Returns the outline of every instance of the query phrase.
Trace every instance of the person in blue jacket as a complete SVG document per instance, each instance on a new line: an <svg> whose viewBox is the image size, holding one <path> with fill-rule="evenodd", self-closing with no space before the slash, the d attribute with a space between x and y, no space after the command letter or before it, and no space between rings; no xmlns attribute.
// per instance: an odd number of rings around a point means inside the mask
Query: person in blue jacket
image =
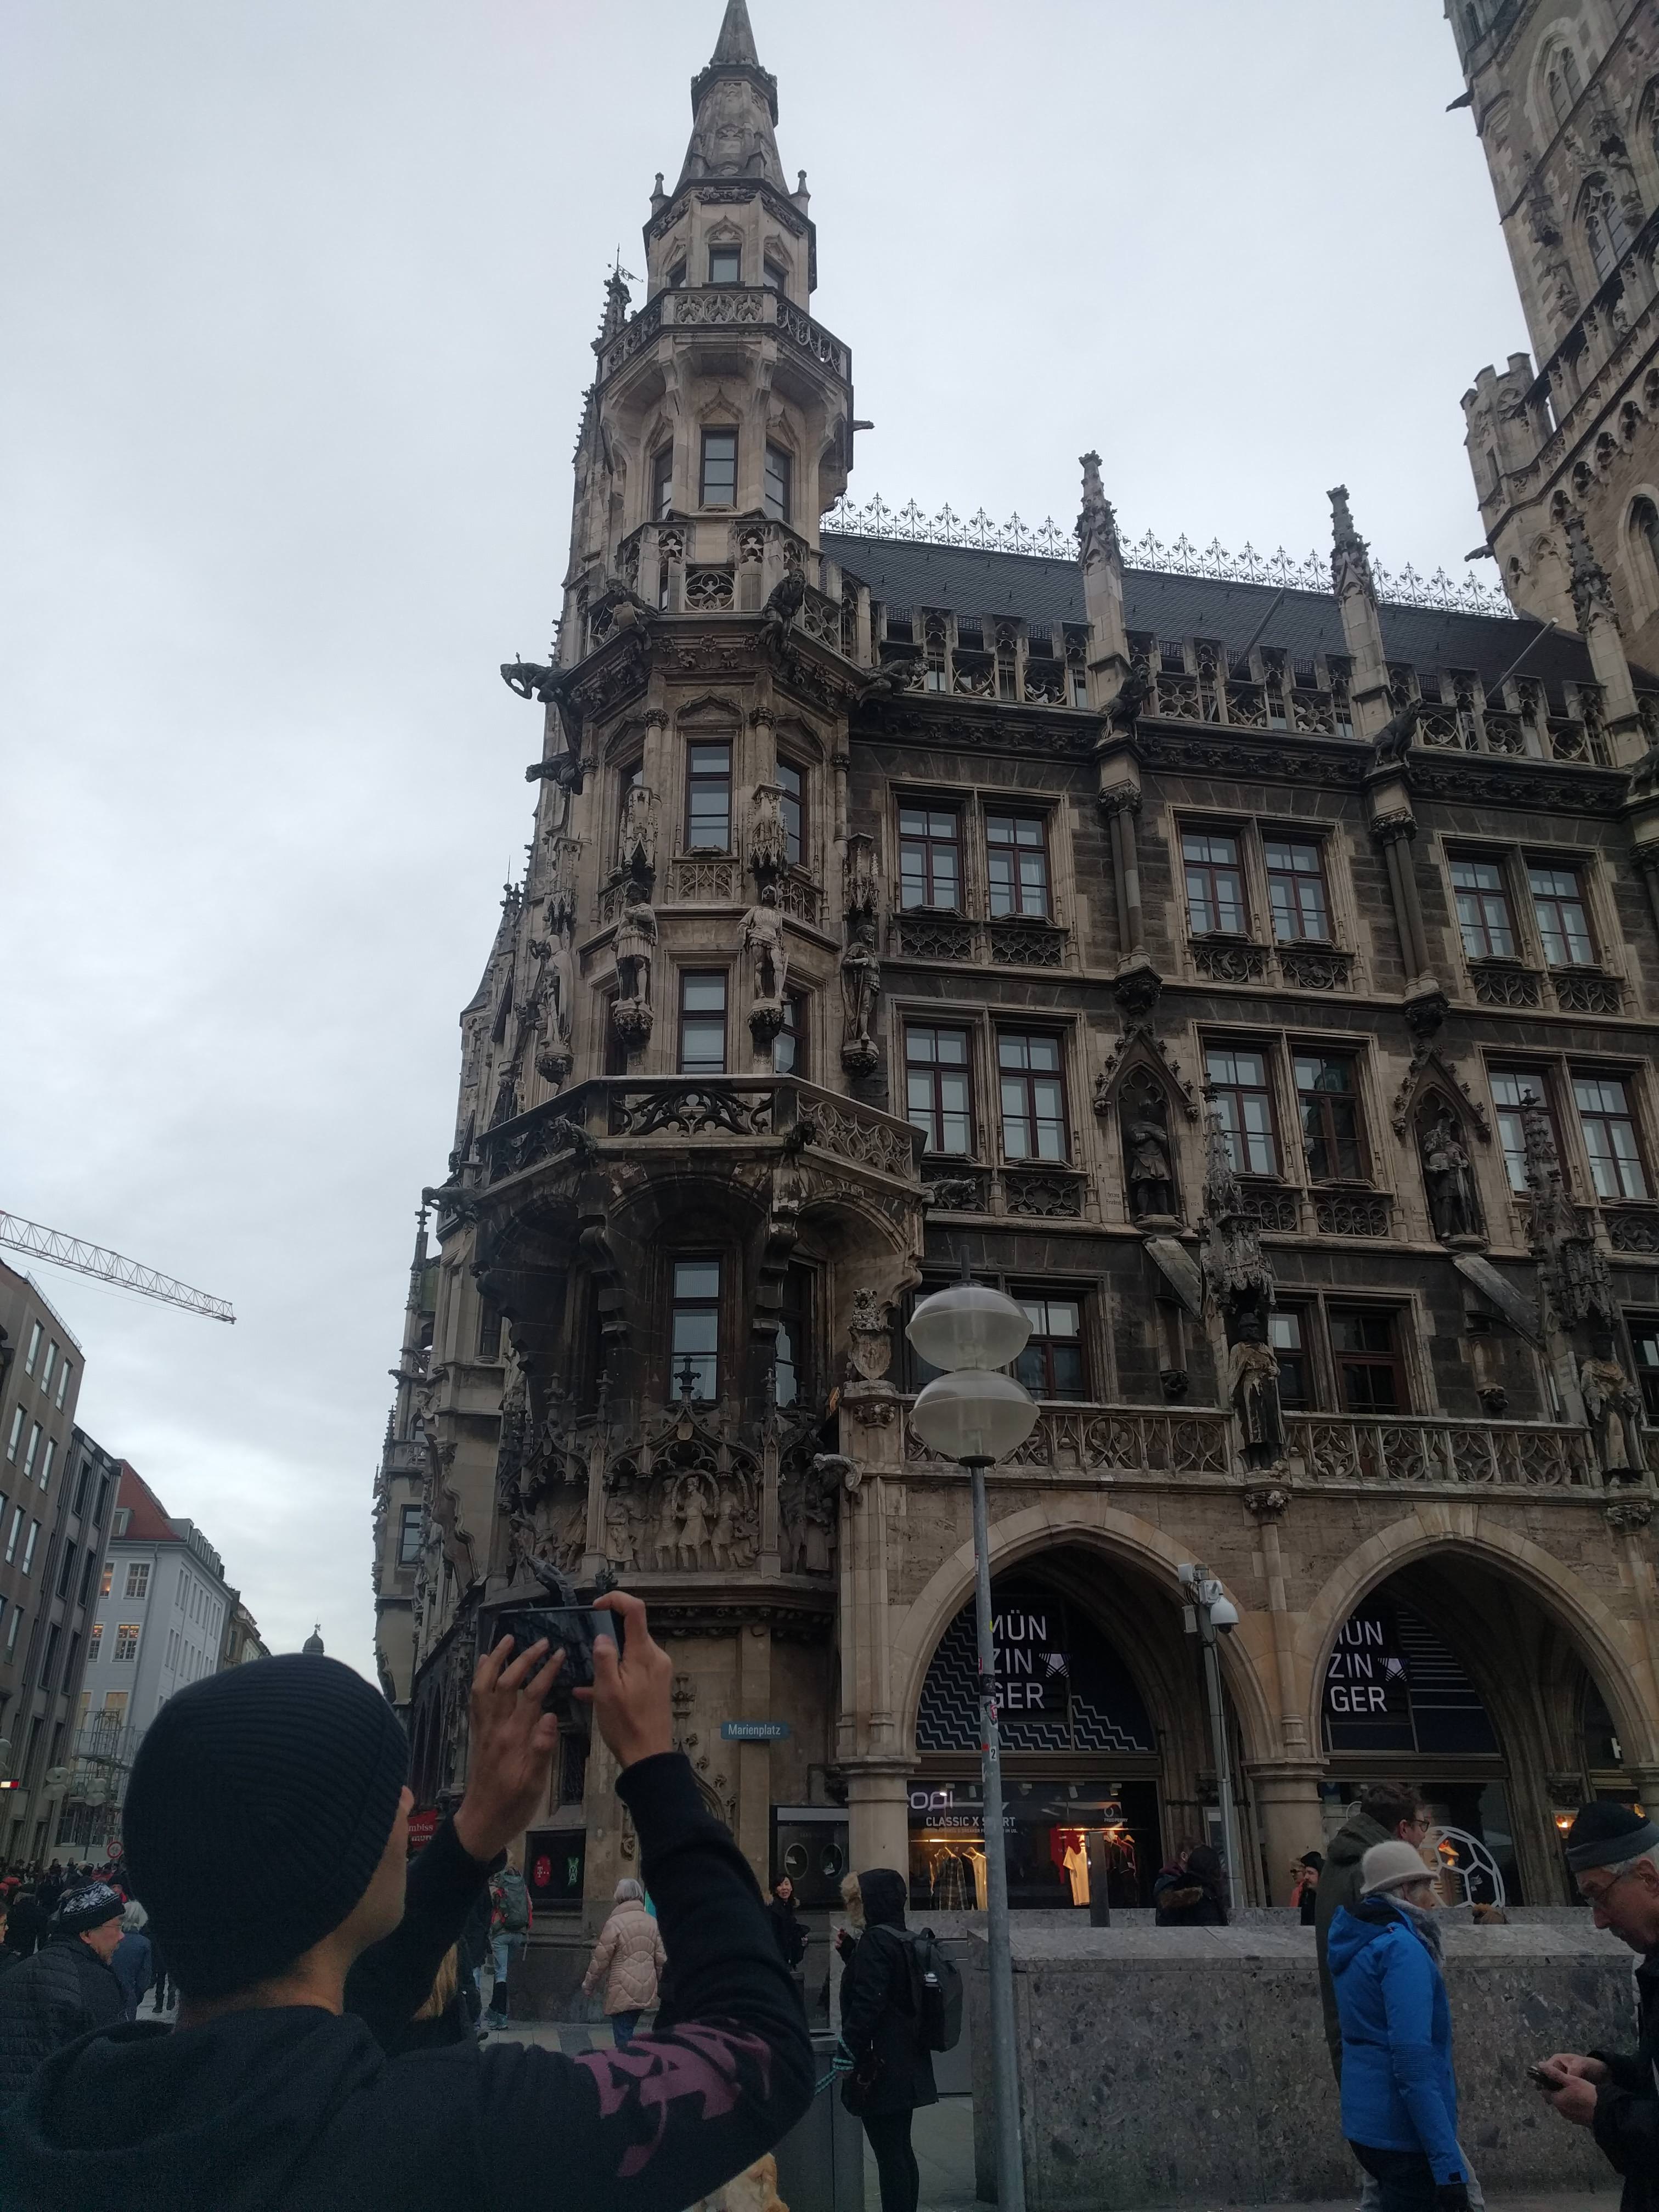
<svg viewBox="0 0 1659 2212"><path fill-rule="evenodd" d="M1330 1924L1328 1957L1334 1982L1342 2038L1341 2106L1343 2131L1360 2163L1379 2185L1381 2212L1468 2212L1469 2173L1457 2141L1457 2095L1452 2063L1449 2009L1443 1972L1434 1878L1413 1844L1392 1838L1367 1849L1361 1863L1361 1894L1355 1906L1339 1908Z"/></svg>

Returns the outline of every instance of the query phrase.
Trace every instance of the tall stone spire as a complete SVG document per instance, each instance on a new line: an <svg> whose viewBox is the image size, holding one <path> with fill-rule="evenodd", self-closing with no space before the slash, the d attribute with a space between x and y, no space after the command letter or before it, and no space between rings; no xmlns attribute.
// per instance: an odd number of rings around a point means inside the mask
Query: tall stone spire
<svg viewBox="0 0 1659 2212"><path fill-rule="evenodd" d="M744 0L729 0L711 60L692 82L693 126L677 191L693 178L760 176L781 192L787 190L775 135L778 112L776 79L760 64Z"/></svg>

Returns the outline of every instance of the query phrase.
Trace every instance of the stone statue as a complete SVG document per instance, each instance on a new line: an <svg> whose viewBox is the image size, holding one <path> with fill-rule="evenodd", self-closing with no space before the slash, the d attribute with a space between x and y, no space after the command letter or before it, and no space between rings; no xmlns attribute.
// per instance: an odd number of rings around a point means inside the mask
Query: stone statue
<svg viewBox="0 0 1659 2212"><path fill-rule="evenodd" d="M634 1570L636 1565L635 1536L628 1500L621 1492L613 1490L607 1498L605 1509L606 1556L620 1572L626 1573Z"/></svg>
<svg viewBox="0 0 1659 2212"><path fill-rule="evenodd" d="M805 1504L805 1570L808 1574L826 1575L831 1571L835 1511L833 1487L818 1479L808 1486Z"/></svg>
<svg viewBox="0 0 1659 2212"><path fill-rule="evenodd" d="M617 852L618 870L647 896L655 876L657 856L657 804L655 793L642 784L633 784L623 795Z"/></svg>
<svg viewBox="0 0 1659 2212"><path fill-rule="evenodd" d="M861 1075L871 1073L879 1063L872 1030L881 980L879 962L872 948L860 941L848 945L841 962L844 1014L842 1055L843 1066L849 1073Z"/></svg>
<svg viewBox="0 0 1659 2212"><path fill-rule="evenodd" d="M574 967L571 939L568 927L559 926L547 947L545 975L545 1048L537 1059L538 1072L557 1088L568 1074L573 1061L572 1036Z"/></svg>
<svg viewBox="0 0 1659 2212"><path fill-rule="evenodd" d="M1443 1108L1421 1135L1421 1156L1434 1232L1443 1241L1479 1234L1479 1220L1470 1157L1462 1142L1458 1125L1449 1110Z"/></svg>
<svg viewBox="0 0 1659 2212"><path fill-rule="evenodd" d="M890 1309L878 1299L874 1289L863 1285L854 1291L854 1314L849 1325L850 1363L856 1376L866 1382L878 1382L886 1377L891 1360Z"/></svg>
<svg viewBox="0 0 1659 2212"><path fill-rule="evenodd" d="M768 1045L781 1028L784 1014L783 996L787 968L787 953L783 917L775 888L769 882L761 891L757 902L749 909L743 927L743 946L752 963L750 1025L758 1042Z"/></svg>
<svg viewBox="0 0 1659 2212"><path fill-rule="evenodd" d="M1421 698L1409 698L1402 704L1379 733L1374 746L1374 764L1377 766L1401 761L1411 744L1423 711Z"/></svg>
<svg viewBox="0 0 1659 2212"><path fill-rule="evenodd" d="M1127 1178L1132 1217L1137 1219L1174 1217L1174 1184L1167 1130L1146 1111L1126 1121L1124 1131Z"/></svg>
<svg viewBox="0 0 1659 2212"><path fill-rule="evenodd" d="M526 663L521 660L501 665L500 672L505 683L520 697L544 703L555 703L562 687L562 672L541 664Z"/></svg>
<svg viewBox="0 0 1659 2212"><path fill-rule="evenodd" d="M618 988L612 1016L618 1031L632 1050L648 1038L652 1028L651 977L658 932L653 908L642 900L630 899L623 907L616 937L615 950Z"/></svg>
<svg viewBox="0 0 1659 2212"><path fill-rule="evenodd" d="M1585 1409L1603 1474L1627 1480L1638 1479L1644 1458L1640 1432L1643 1404L1640 1395L1612 1354L1612 1336L1604 1331L1596 1333L1592 1352L1581 1364L1579 1378Z"/></svg>
<svg viewBox="0 0 1659 2212"><path fill-rule="evenodd" d="M805 580L798 568L788 568L767 599L762 611L763 626L761 635L763 647L772 653L781 649L806 599Z"/></svg>
<svg viewBox="0 0 1659 2212"><path fill-rule="evenodd" d="M848 836L843 858L843 915L849 927L855 922L873 923L878 906L879 886L879 868L874 837L861 832Z"/></svg>
<svg viewBox="0 0 1659 2212"><path fill-rule="evenodd" d="M1238 1340L1231 1347L1228 1366L1228 1390L1247 1449L1257 1464L1271 1463L1282 1449L1284 1436L1278 1389L1279 1362L1266 1338L1265 1324L1260 1313L1248 1311L1240 1318Z"/></svg>
<svg viewBox="0 0 1659 2212"><path fill-rule="evenodd" d="M720 1493L710 1540L711 1554L716 1569L727 1569L734 1564L733 1554L737 1540L736 1522L737 1503L735 1493L729 1487Z"/></svg>
<svg viewBox="0 0 1659 2212"><path fill-rule="evenodd" d="M769 884L787 865L787 833L783 817L781 786L763 783L756 788L751 804L748 845L750 864L762 884Z"/></svg>
<svg viewBox="0 0 1659 2212"><path fill-rule="evenodd" d="M674 1543L677 1566L696 1570L703 1565L703 1551L709 1542L709 1525L708 1516L708 1490L704 1478L695 1474L685 1477L673 1493L670 1511L676 1526Z"/></svg>

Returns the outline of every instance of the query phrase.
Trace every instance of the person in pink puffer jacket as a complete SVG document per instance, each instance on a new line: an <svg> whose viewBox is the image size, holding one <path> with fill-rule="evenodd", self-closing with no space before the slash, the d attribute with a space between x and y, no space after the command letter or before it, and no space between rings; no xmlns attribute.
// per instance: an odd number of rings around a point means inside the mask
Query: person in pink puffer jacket
<svg viewBox="0 0 1659 2212"><path fill-rule="evenodd" d="M633 2039L641 2014L657 2002L659 1977L667 1961L656 1919L646 1908L643 1888L637 1881L624 1878L615 1886L613 1910L602 1929L583 1980L583 1994L592 1996L602 1978L605 1981L605 2009L612 2027L616 2048L623 2048Z"/></svg>

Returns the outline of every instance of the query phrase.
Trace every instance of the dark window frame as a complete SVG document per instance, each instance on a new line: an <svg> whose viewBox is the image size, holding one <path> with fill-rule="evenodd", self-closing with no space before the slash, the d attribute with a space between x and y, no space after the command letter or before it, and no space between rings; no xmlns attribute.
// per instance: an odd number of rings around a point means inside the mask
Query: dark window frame
<svg viewBox="0 0 1659 2212"><path fill-rule="evenodd" d="M763 447L763 506L767 517L788 526L793 520L793 454L787 448L769 439Z"/></svg>
<svg viewBox="0 0 1659 2212"><path fill-rule="evenodd" d="M1522 1165L1522 1180L1517 1183L1510 1173L1510 1147L1503 1143L1505 1118L1516 1115L1517 1137L1522 1134L1522 1106L1500 1101L1497 1087L1499 1079L1514 1079L1533 1092L1549 1116L1558 1159L1563 1163L1563 1177L1565 1182L1565 1154L1547 1067L1523 1062L1488 1063L1486 1072L1488 1091L1492 1101L1494 1124L1512 1195L1525 1195L1528 1188L1524 1177L1524 1143L1516 1154Z"/></svg>
<svg viewBox="0 0 1659 2212"><path fill-rule="evenodd" d="M665 519L672 511L674 448L672 441L658 449L651 459L651 485L650 519L655 522Z"/></svg>
<svg viewBox="0 0 1659 2212"><path fill-rule="evenodd" d="M1465 957L1477 960L1517 959L1519 943L1512 887L1503 857L1473 850L1451 849L1447 852L1448 879ZM1456 878L1459 867L1492 869L1497 878L1496 884L1459 885ZM1500 926L1508 943L1501 947L1494 942L1495 928ZM1498 908L1501 921L1494 921L1493 905Z"/></svg>
<svg viewBox="0 0 1659 2212"><path fill-rule="evenodd" d="M1274 942L1282 945L1315 944L1328 945L1334 943L1329 880L1324 842L1320 839L1267 830L1262 833L1262 859L1267 889L1268 919ZM1314 867L1310 870L1274 866L1273 856L1274 847L1313 854ZM1308 928L1300 893L1305 884L1316 888L1321 929ZM1285 916L1296 923L1294 930L1280 931L1280 909L1273 894L1276 884L1290 885L1291 897Z"/></svg>
<svg viewBox="0 0 1659 2212"><path fill-rule="evenodd" d="M988 913L993 919L1017 918L1050 921L1053 914L1053 889L1047 814L1024 813L1002 807L987 810L984 818ZM1024 879L1023 855L1035 855L1041 878L1034 903ZM1005 858L1008 873L1006 883L998 883L997 861ZM1000 843L993 836L995 825L1004 825L1012 834ZM1035 828L1036 842L1021 841L1019 831Z"/></svg>
<svg viewBox="0 0 1659 2212"><path fill-rule="evenodd" d="M1189 935L1197 938L1224 937L1248 940L1251 932L1251 915L1244 836L1238 829L1213 828L1201 823L1182 823L1180 831L1182 896ZM1231 847L1234 856L1231 861L1188 854L1188 841L1224 841ZM1231 878L1236 886L1237 900L1224 902L1220 895L1224 878ZM1227 927L1220 918L1230 904L1237 909L1237 927ZM1199 903L1214 920L1200 920L1195 908ZM1194 881L1201 886L1198 902L1194 899Z"/></svg>
<svg viewBox="0 0 1659 2212"><path fill-rule="evenodd" d="M405 1504L401 1506L395 1560L396 1566L400 1569L418 1565L423 1540L423 1508L420 1505Z"/></svg>
<svg viewBox="0 0 1659 2212"><path fill-rule="evenodd" d="M1066 1166L1071 1161L1071 1137L1066 1077L1066 1047L1064 1035L1050 1030L1017 1029L999 1025L995 1031L998 1129L1003 1160L1012 1165ZM1012 1152L1008 1146L1009 1115L1006 1102L1006 1091L1016 1086L1023 1095L1023 1104L1014 1118L1026 1123L1035 1149L1021 1153ZM1029 1050L1033 1044L1053 1046L1056 1065L1051 1069L1005 1065L1004 1046L1018 1043ZM1037 1085L1052 1085L1058 1104L1058 1114L1038 1114ZM1041 1151L1041 1131L1057 1127L1061 1150L1058 1154Z"/></svg>
<svg viewBox="0 0 1659 2212"><path fill-rule="evenodd" d="M1030 1308L1040 1308L1045 1322L1051 1319L1049 1310L1059 1305L1074 1309L1078 1321L1074 1336L1034 1326L1026 1346L1015 1363L1015 1375L1033 1397L1041 1401L1075 1403L1091 1403L1089 1352L1089 1310L1084 1291L1022 1286L1011 1286L1007 1292L1031 1317ZM1068 1386L1060 1371L1068 1352L1076 1360L1076 1387Z"/></svg>
<svg viewBox="0 0 1659 2212"><path fill-rule="evenodd" d="M1653 1179L1643 1137L1639 1109L1632 1095L1633 1079L1630 1071L1577 1065L1569 1066L1569 1080L1585 1152L1589 1163L1592 1188L1601 1203L1616 1203L1646 1200L1653 1195ZM1579 1096L1580 1084L1616 1084L1624 1099L1622 1113L1605 1107L1586 1108ZM1599 1154L1591 1141L1591 1125L1629 1127L1632 1151L1626 1156L1613 1146ZM1611 1163L1610 1180L1619 1188L1606 1189L1597 1166ZM1638 1188L1625 1187L1632 1180Z"/></svg>
<svg viewBox="0 0 1659 2212"><path fill-rule="evenodd" d="M728 240L710 241L708 250L708 284L712 285L741 285L742 280L743 247L741 242ZM737 266L729 273L717 272L716 262L728 259L734 261Z"/></svg>
<svg viewBox="0 0 1659 2212"><path fill-rule="evenodd" d="M708 425L702 431L698 484L699 505L702 508L725 512L736 508L738 495L738 475L739 460L738 432L735 426ZM710 458L716 459L723 466L729 457L730 469L730 497L711 497ZM720 453L711 457L710 445L712 441L730 441L730 457Z"/></svg>
<svg viewBox="0 0 1659 2212"><path fill-rule="evenodd" d="M763 254L763 272L764 287L775 292L779 296L787 298L789 271L787 266L772 257Z"/></svg>
<svg viewBox="0 0 1659 2212"><path fill-rule="evenodd" d="M937 1158L975 1159L978 1150L974 1079L975 1076L974 1030L965 1024L906 1020L904 1024L905 1095L906 1115L913 1126L924 1129L926 1153ZM965 1052L961 1064L913 1057L912 1041L925 1036L961 1037ZM945 1150L941 1145L947 1122L966 1119L966 1145L960 1150ZM945 1079L960 1078L965 1102L963 1109L945 1107L943 1091ZM911 1093L925 1081L930 1100L927 1109L919 1108ZM916 1117L924 1109L929 1116L926 1125Z"/></svg>
<svg viewBox="0 0 1659 2212"><path fill-rule="evenodd" d="M808 804L808 772L803 765L781 755L776 763L776 778L781 795L781 810L786 838L786 864L792 867L805 867L807 862L809 823ZM793 777L793 788L785 779Z"/></svg>
<svg viewBox="0 0 1659 2212"><path fill-rule="evenodd" d="M1649 1425L1659 1426L1659 1313L1626 1310L1624 1317L1631 1346L1632 1372L1644 1399L1644 1418ZM1651 1361L1644 1358L1644 1348L1650 1346L1655 1355Z"/></svg>
<svg viewBox="0 0 1659 2212"><path fill-rule="evenodd" d="M783 999L784 1018L773 1044L773 1073L802 1080L809 1079L810 1053L808 1045L809 999L807 992L787 990ZM787 1055L779 1050L787 1042L790 1048ZM787 1056L788 1065L779 1064Z"/></svg>
<svg viewBox="0 0 1659 2212"><path fill-rule="evenodd" d="M698 1370L711 1370L712 1389L694 1391L694 1402L714 1403L720 1395L724 1307L727 1279L726 1255L702 1249L672 1252L668 1256L668 1315L669 1402L680 1401L679 1373L688 1358ZM713 1315L713 1351L682 1349L677 1342L680 1316ZM715 1273L714 1292L680 1291L679 1270L684 1267L712 1267Z"/></svg>
<svg viewBox="0 0 1659 2212"><path fill-rule="evenodd" d="M1243 1180L1278 1182L1284 1181L1285 1147L1274 1077L1274 1052L1271 1046L1222 1036L1204 1039L1202 1046L1206 1092L1220 1109L1234 1170ZM1209 1067L1212 1053L1249 1054L1261 1062L1262 1079L1261 1085L1218 1080ZM1265 1097L1267 1125L1266 1132L1249 1128L1242 1109L1245 1097ZM1249 1139L1265 1136L1273 1163L1267 1168L1251 1165L1248 1155ZM1236 1120L1230 1121L1222 1101L1232 1101Z"/></svg>
<svg viewBox="0 0 1659 2212"><path fill-rule="evenodd" d="M1528 892L1546 964L1553 969L1595 968L1600 965L1598 940L1587 890L1587 869L1578 860L1547 858L1529 854L1523 856ZM1564 924L1564 908L1576 910L1586 950L1582 959L1571 951L1574 933ZM1567 878L1573 886L1570 895L1555 890L1540 891L1534 877L1541 873ZM1558 959L1549 948L1552 936L1559 939L1566 956Z"/></svg>
<svg viewBox="0 0 1659 2212"><path fill-rule="evenodd" d="M814 1335L817 1282L813 1269L793 1261L786 1268L781 1288L775 1359L778 1405L797 1406L811 1401L816 1364ZM793 1356L786 1360L783 1348L787 1343ZM784 1381L787 1368L793 1388Z"/></svg>
<svg viewBox="0 0 1659 2212"><path fill-rule="evenodd" d="M964 915L966 908L963 806L956 800L939 805L899 799L898 806L901 912ZM951 855L956 895L948 903L936 899L939 873L936 856L947 852ZM927 896L918 902L909 899L906 882L915 872L905 865L907 847L919 848L921 855L921 880ZM923 830L907 831L903 826L906 815L920 815L927 825ZM933 827L935 822L948 821L951 825L948 834Z"/></svg>
<svg viewBox="0 0 1659 2212"><path fill-rule="evenodd" d="M1372 1181L1365 1120L1360 1092L1358 1056L1351 1052L1335 1052L1292 1044L1291 1050L1292 1081L1297 1100L1298 1126L1309 1181L1315 1183L1365 1184ZM1340 1066L1347 1071L1349 1080L1346 1089L1303 1087L1302 1064L1315 1058L1323 1065ZM1338 1101L1349 1106L1352 1128L1346 1137L1341 1133ZM1352 1153L1352 1172L1342 1164L1345 1147ZM1316 1164L1316 1146L1326 1165L1323 1173ZM1310 1133L1310 1109L1317 1125Z"/></svg>
<svg viewBox="0 0 1659 2212"><path fill-rule="evenodd" d="M707 1077L725 1076L730 1070L730 975L726 969L690 968L679 969L677 995L677 1073ZM719 983L720 998L719 1020L721 1054L718 1067L702 1060L689 1066L686 1055L688 1025L713 1032L714 1017L712 1007L691 1007L687 1004L689 986Z"/></svg>
<svg viewBox="0 0 1659 2212"><path fill-rule="evenodd" d="M1401 1341L1401 1322L1405 1309L1364 1301L1328 1301L1325 1306L1325 1324L1340 1410L1358 1419L1390 1417L1412 1412L1410 1378ZM1393 1381L1395 1402L1358 1405L1351 1401L1345 1370L1389 1374ZM1337 1322L1350 1319L1366 1322L1384 1322L1389 1340L1385 1349L1364 1346L1347 1349L1339 1346L1336 1332Z"/></svg>
<svg viewBox="0 0 1659 2212"><path fill-rule="evenodd" d="M688 739L685 757L684 847L688 853L731 854L734 787L733 746L731 738L693 738ZM696 833L699 827L696 799L718 788L723 792L723 836L719 843L698 842ZM699 763L698 755L724 753L724 765L718 769Z"/></svg>
<svg viewBox="0 0 1659 2212"><path fill-rule="evenodd" d="M1321 1396L1316 1345L1319 1309L1316 1301L1288 1300L1276 1303L1269 1316L1269 1342L1279 1363L1280 1401L1285 1410L1294 1413L1317 1410ZM1296 1346L1281 1345L1275 1338L1293 1323L1298 1334ZM1298 1395L1294 1383L1285 1378L1299 1368L1302 1388Z"/></svg>

